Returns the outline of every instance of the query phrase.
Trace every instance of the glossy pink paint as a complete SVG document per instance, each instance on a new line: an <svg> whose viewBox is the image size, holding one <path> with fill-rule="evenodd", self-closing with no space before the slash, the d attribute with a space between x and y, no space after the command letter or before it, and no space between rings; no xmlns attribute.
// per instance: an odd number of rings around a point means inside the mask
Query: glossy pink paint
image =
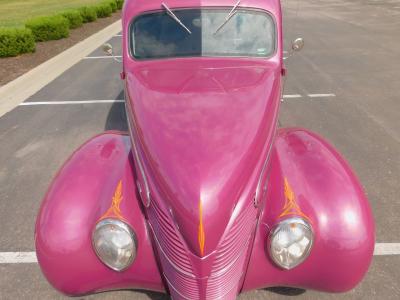
<svg viewBox="0 0 400 300"><path fill-rule="evenodd" d="M362 279L370 264L374 243L374 224L368 202L357 180L348 165L333 148L313 133L300 129L276 130L282 83L282 27L279 1L250 0L241 2L240 6L265 10L273 15L277 24L277 51L269 59L233 58L187 58L138 61L131 58L128 49L128 38L123 39L123 72L125 76L126 109L130 128L130 138L120 133L107 133L95 137L74 153L55 178L44 200L36 225L36 244L39 262L46 277L55 287L66 294L77 295L110 289L135 288L169 292L174 299L234 299L240 291L279 285L303 287L335 292L351 289ZM283 185L285 178L290 182L300 208L310 219L315 235L315 242L309 258L302 264L290 271L283 271L270 261L266 247L269 231L280 219L284 204ZM91 245L91 233L100 217L109 209L116 185L121 179L123 184L122 214L138 236L138 254L132 266L120 273L110 270L98 260ZM130 22L138 14L161 9L161 1L137 1L126 1L123 13L123 36L127 37ZM219 6L231 7L233 2L225 0L174 0L166 2L172 8Z"/></svg>
<svg viewBox="0 0 400 300"><path fill-rule="evenodd" d="M269 286L292 286L332 292L343 292L351 289L361 280L368 268L372 258L374 247L374 223L370 207L360 184L344 159L326 142L315 134L303 129L280 129L278 133L271 159L270 177L264 210L261 216L243 289L247 290ZM315 234L315 241L310 255L306 261L297 267L289 271L285 271L276 267L266 255L266 239L270 229L278 220L284 204L283 185L284 177L290 182L300 208L309 218Z"/></svg>
<svg viewBox="0 0 400 300"><path fill-rule="evenodd" d="M164 289L152 248L151 241L137 196L135 185L135 174L133 170L133 160L130 150L130 140L128 135L115 132L109 132L95 137L80 148L70 157L65 165L56 176L45 197L37 220L35 233L36 249L39 263L46 278L60 291L69 295L78 295L102 290L128 288L143 288L160 291ZM110 206L115 189L120 179L122 183L122 191L123 199L120 206L123 215L130 226L134 228L139 242L140 251L137 258L130 269L122 273L117 273L100 263L91 245L91 233L96 223Z"/></svg>

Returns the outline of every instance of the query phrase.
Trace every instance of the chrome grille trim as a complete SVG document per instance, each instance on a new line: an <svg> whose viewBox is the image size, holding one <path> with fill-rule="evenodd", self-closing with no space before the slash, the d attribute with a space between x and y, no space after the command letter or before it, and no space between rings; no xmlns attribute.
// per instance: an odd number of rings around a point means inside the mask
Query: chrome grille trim
<svg viewBox="0 0 400 300"><path fill-rule="evenodd" d="M246 245L248 242L246 238L241 239L237 237L251 236L251 230L256 218L257 213L257 209L250 203L246 209L240 214L219 246L213 263L212 270L213 274L218 274L229 266L231 261L235 260L235 258L239 257L246 247Z"/></svg>
<svg viewBox="0 0 400 300"><path fill-rule="evenodd" d="M233 265L222 274L213 276L208 279L207 286L206 295L207 293L207 299L215 299L222 298L226 295L230 293L231 289L238 288L238 284L243 274L244 263L245 263L247 251L243 251ZM248 247L250 239L248 239L246 245Z"/></svg>
<svg viewBox="0 0 400 300"><path fill-rule="evenodd" d="M172 222L172 219L158 205L157 201L153 200L149 209L149 219L155 238L160 249L172 266L178 271L189 276L194 277L193 272L192 264L188 255L188 251L183 242L183 238L180 236Z"/></svg>
<svg viewBox="0 0 400 300"><path fill-rule="evenodd" d="M163 249L151 224L149 224L153 233L154 239L156 242L158 247L157 247L162 253L165 258L174 269L179 272L189 277L195 278L195 276L193 274L186 272L177 266L168 256Z"/></svg>
<svg viewBox="0 0 400 300"><path fill-rule="evenodd" d="M250 202L243 212L239 215L232 225L220 244L216 253L212 268L211 275L207 282L206 299L212 299L231 298L230 295L234 288L239 288L239 284L242 277L251 240L253 231L257 223L257 209L254 207L252 202Z"/></svg>
<svg viewBox="0 0 400 300"><path fill-rule="evenodd" d="M257 209L250 200L247 205L231 223L222 238L215 252L206 259L212 259L210 275L201 279L197 278L197 274L194 269L192 260L189 255L189 251L172 218L161 203L157 203L157 199L153 199L148 210L149 225L154 237L155 245L158 250L164 278L169 287L172 298L191 300L200 300L200 296L211 300L221 299L234 300L244 273L254 229L256 225Z"/></svg>
<svg viewBox="0 0 400 300"><path fill-rule="evenodd" d="M200 299L198 293L196 296L192 295L188 295L192 298L189 298L186 296L180 293L178 289L168 280L168 278L164 272L163 274L166 280L169 287L181 297L184 299L189 300L198 300ZM171 297L173 300L172 294Z"/></svg>

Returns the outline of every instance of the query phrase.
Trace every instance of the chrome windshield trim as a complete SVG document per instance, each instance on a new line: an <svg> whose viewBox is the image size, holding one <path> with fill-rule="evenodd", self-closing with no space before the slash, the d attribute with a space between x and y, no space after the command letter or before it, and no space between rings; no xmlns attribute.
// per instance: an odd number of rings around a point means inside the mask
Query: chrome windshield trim
<svg viewBox="0 0 400 300"><path fill-rule="evenodd" d="M268 15L272 18L274 29L274 49L272 53L268 56L263 57L259 56L241 55L217 55L187 56L156 57L150 58L140 58L136 57L135 52L134 46L135 40L132 34L132 28L136 20L142 16L159 12L163 11L158 9L144 12L132 18L128 26L128 32L127 36L128 42L128 58L133 61L137 62L156 61L168 60L202 58L222 58L243 59L266 60L270 59L277 55L278 46L279 42L278 33L277 20L274 14L267 10L259 8L253 7L240 7L240 10L247 11L251 11L260 12L264 13ZM221 7L206 6L204 7L177 7L173 10L188 10L197 8L202 10L225 9L230 7L221 6Z"/></svg>

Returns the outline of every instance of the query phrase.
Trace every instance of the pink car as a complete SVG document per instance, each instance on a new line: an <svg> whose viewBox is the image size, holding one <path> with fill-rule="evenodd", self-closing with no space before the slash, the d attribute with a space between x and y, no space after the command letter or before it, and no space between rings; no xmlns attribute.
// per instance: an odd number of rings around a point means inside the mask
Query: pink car
<svg viewBox="0 0 400 300"><path fill-rule="evenodd" d="M55 288L70 296L115 289L143 289L169 293L173 299L235 299L240 292L275 286L290 286L332 292L343 292L351 289L363 278L370 264L374 247L374 223L369 204L360 184L346 161L324 140L310 131L298 128L278 129L277 124L284 74L282 43L282 16L280 0L164 0L127 0L123 12L123 70L120 76L124 79L129 133L107 132L92 138L72 155L58 173L45 196L37 221L35 238L38 259L44 275ZM295 40L293 50L301 48L303 40Z"/></svg>

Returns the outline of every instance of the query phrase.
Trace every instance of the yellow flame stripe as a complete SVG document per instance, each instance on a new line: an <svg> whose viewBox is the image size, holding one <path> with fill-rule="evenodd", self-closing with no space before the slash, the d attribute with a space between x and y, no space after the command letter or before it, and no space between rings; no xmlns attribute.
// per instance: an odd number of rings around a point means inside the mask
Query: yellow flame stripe
<svg viewBox="0 0 400 300"><path fill-rule="evenodd" d="M287 179L288 178L284 178L284 186L285 204L283 208L283 212L279 215L279 218L289 215L295 215L300 216L304 218L309 221L310 221L309 217L304 214L301 210L295 199L295 195Z"/></svg>
<svg viewBox="0 0 400 300"><path fill-rule="evenodd" d="M203 218L202 203L200 199L199 204L199 220L198 237L199 247L201 256L204 256L205 236L205 235L203 223Z"/></svg>
<svg viewBox="0 0 400 300"><path fill-rule="evenodd" d="M124 220L123 219L125 218L122 216L121 208L120 210L120 205L123 199L122 190L122 181L121 179L118 183L113 196L112 199L111 205L104 215L99 219L103 219L109 217L113 217Z"/></svg>

